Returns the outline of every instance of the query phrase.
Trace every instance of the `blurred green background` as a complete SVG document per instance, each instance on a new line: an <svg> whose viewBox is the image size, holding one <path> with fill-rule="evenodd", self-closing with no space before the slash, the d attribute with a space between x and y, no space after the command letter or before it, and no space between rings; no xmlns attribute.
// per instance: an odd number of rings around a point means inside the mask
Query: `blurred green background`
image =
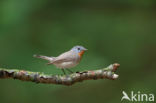
<svg viewBox="0 0 156 103"><path fill-rule="evenodd" d="M134 92L149 93L156 94L156 40L156 4L155 0L81 0L77 1L67 0L0 0L0 67L12 69L15 68L54 74L62 74L62 71L53 66L49 66L45 65L46 61L38 59L32 57L33 54L40 54L50 56L56 56L70 49L76 45L82 45L88 49L79 65L71 70L75 71L100 69L107 66L112 63L119 62L121 65L117 72L120 76L116 81L108 80L95 80L85 81L81 83L78 83L69 87L58 85L37 84L30 82L23 82L18 80L8 79L0 79L0 102L3 103L74 103L120 103L123 90L129 93L133 90ZM127 102L125 99L124 103Z"/></svg>

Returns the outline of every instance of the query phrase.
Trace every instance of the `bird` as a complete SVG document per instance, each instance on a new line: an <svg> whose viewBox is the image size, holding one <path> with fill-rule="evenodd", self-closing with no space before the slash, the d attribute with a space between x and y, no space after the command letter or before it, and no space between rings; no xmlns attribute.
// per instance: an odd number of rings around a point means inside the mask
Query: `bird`
<svg viewBox="0 0 156 103"><path fill-rule="evenodd" d="M48 65L52 64L56 66L56 67L61 69L62 70L64 74L66 74L65 71L65 69L69 71L70 73L74 73L70 70L68 69L71 68L72 68L79 64L85 51L89 50L85 48L85 47L77 45L78 46L75 46L68 51L63 53L56 57L52 57L40 55L36 55L35 53L34 57L46 60L49 62L47 63Z"/></svg>

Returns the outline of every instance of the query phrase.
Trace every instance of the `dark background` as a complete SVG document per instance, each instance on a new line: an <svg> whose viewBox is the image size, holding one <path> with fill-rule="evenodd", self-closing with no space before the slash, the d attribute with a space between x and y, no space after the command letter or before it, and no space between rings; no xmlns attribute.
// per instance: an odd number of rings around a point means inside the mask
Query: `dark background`
<svg viewBox="0 0 156 103"><path fill-rule="evenodd" d="M60 85L37 84L30 82L24 82L17 80L10 79L0 80L0 102L3 103L67 103L109 103L120 103L123 89L129 94L131 91L145 93L151 93L156 94L156 73L156 30L156 4L155 0L100 0L78 0L74 1L70 0L0 0L0 68L19 69L55 74L62 74L61 70L57 69L53 66L49 66L45 65L46 61L38 59L32 57L33 54L40 54L50 56L56 56L70 49L76 45L82 45L88 49L79 65L71 70L75 71L99 69L116 62L120 63L121 66L116 73L120 75L118 79L114 81L110 80L96 80L85 81L81 83L78 83L72 86L68 87Z"/></svg>

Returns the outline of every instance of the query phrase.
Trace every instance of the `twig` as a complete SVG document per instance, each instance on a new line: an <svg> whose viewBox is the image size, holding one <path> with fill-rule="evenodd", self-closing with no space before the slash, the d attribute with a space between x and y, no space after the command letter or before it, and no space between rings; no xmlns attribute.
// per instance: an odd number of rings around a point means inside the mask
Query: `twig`
<svg viewBox="0 0 156 103"><path fill-rule="evenodd" d="M66 85L68 86L73 84L77 82L80 82L84 80L89 80L93 79L94 80L99 79L103 79L105 78L113 80L117 79L119 75L118 75L114 73L120 65L118 63L114 63L107 67L102 69L97 70L93 70L78 72L67 75L54 75L50 74L52 75L36 72L32 72L23 70L11 69L6 69L0 68L0 78L3 79L9 78L18 79L24 81L30 81L38 83L56 84Z"/></svg>

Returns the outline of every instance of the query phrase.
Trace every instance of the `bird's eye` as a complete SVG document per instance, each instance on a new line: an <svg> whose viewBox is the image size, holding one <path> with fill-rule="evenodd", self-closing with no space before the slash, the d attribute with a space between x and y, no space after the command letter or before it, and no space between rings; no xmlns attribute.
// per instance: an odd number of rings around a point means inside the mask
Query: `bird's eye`
<svg viewBox="0 0 156 103"><path fill-rule="evenodd" d="M80 50L80 48L77 49Z"/></svg>

